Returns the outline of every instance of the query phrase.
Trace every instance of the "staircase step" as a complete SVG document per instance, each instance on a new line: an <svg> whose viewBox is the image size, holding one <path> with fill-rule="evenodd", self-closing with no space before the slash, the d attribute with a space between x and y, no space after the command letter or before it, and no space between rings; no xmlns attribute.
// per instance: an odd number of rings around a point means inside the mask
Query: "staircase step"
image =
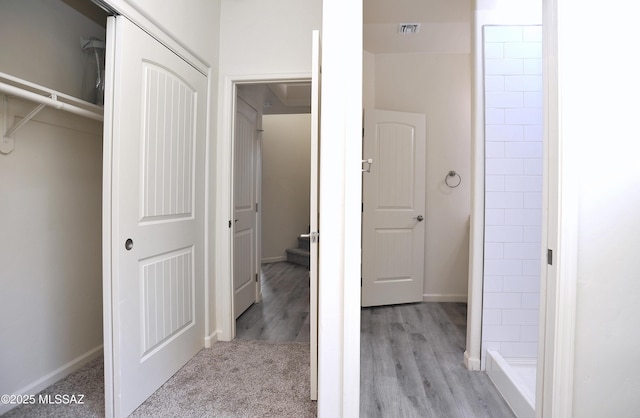
<svg viewBox="0 0 640 418"><path fill-rule="evenodd" d="M291 249L286 249L287 261L292 263L297 264L308 267L310 267L310 252L306 250L298 248Z"/></svg>
<svg viewBox="0 0 640 418"><path fill-rule="evenodd" d="M305 250L309 251L310 249L310 237L303 237L299 236L298 239L298 247Z"/></svg>

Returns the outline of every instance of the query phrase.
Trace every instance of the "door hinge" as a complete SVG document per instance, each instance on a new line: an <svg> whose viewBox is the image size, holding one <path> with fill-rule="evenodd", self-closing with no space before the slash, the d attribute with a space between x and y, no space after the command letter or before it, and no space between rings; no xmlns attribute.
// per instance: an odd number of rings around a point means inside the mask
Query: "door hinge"
<svg viewBox="0 0 640 418"><path fill-rule="evenodd" d="M258 212L259 204L257 203L256 202L255 207L256 212Z"/></svg>
<svg viewBox="0 0 640 418"><path fill-rule="evenodd" d="M361 276L361 288L363 285L363 279Z"/></svg>
<svg viewBox="0 0 640 418"><path fill-rule="evenodd" d="M232 226L232 222L230 219L228 222L228 227L231 228Z"/></svg>
<svg viewBox="0 0 640 418"><path fill-rule="evenodd" d="M361 203L361 211L363 214L364 210L364 203Z"/></svg>
<svg viewBox="0 0 640 418"><path fill-rule="evenodd" d="M548 249L547 252L547 264L549 265L553 265L553 251L550 249Z"/></svg>
<svg viewBox="0 0 640 418"><path fill-rule="evenodd" d="M256 273L255 276L255 281L258 282L258 273Z"/></svg>

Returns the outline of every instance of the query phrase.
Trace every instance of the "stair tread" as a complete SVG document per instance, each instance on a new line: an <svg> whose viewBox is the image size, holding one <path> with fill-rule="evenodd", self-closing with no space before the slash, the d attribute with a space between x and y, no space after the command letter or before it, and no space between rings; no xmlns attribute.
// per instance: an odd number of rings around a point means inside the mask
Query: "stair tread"
<svg viewBox="0 0 640 418"><path fill-rule="evenodd" d="M289 253L295 254L308 256L310 255L310 251L304 249L298 248L293 248L289 249L286 249L286 252Z"/></svg>

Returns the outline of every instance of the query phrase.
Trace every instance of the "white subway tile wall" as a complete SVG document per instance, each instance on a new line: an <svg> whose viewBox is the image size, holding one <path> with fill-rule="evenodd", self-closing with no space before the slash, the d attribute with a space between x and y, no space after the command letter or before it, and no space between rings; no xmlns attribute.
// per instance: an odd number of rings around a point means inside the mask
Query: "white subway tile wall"
<svg viewBox="0 0 640 418"><path fill-rule="evenodd" d="M497 350L505 357L532 358L537 356L539 292L542 254L541 246L543 145L542 136L543 115L542 110L542 26L484 26L485 113L485 241L484 262L483 351L488 349Z"/></svg>

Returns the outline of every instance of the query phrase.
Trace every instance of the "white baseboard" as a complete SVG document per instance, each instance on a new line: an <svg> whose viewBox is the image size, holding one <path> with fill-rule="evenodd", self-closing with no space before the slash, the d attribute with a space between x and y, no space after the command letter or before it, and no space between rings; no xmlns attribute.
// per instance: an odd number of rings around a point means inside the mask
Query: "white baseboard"
<svg viewBox="0 0 640 418"><path fill-rule="evenodd" d="M205 336L204 344L205 348L210 348L214 343L218 341L218 337L219 331L215 331L210 335L206 337Z"/></svg>
<svg viewBox="0 0 640 418"><path fill-rule="evenodd" d="M64 378L89 362L103 354L103 346L102 344L87 352L31 383L10 393L13 395L35 395L52 384L55 383ZM0 404L0 415L5 413L17 406L18 405Z"/></svg>
<svg viewBox="0 0 640 418"><path fill-rule="evenodd" d="M466 303L468 300L468 294L423 294L423 302L461 302Z"/></svg>
<svg viewBox="0 0 640 418"><path fill-rule="evenodd" d="M261 261L262 264L266 264L280 262L285 261L287 260L286 256L280 256L276 257L272 257L262 258Z"/></svg>
<svg viewBox="0 0 640 418"><path fill-rule="evenodd" d="M468 371L480 371L481 369L481 362L479 358L471 358L467 350L464 353L464 363Z"/></svg>

